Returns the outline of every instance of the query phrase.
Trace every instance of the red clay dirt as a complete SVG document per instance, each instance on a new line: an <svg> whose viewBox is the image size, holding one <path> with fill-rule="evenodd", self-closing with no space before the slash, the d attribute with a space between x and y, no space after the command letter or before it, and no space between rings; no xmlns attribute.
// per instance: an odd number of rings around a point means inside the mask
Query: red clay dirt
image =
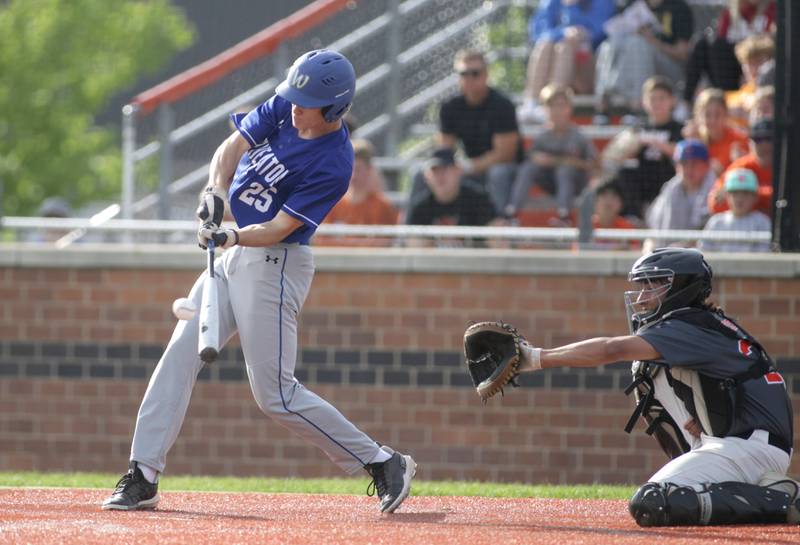
<svg viewBox="0 0 800 545"><path fill-rule="evenodd" d="M375 498L352 496L281 494L165 492L158 510L147 512L104 512L98 507L109 491L80 489L0 488L0 544L108 544L115 543L164 544L312 543L317 544L454 544L486 545L535 544L644 544L659 541L667 544L779 544L800 543L800 527L784 525L642 529L629 518L625 501L594 500L504 499L465 497L410 497L394 515L380 515Z"/></svg>

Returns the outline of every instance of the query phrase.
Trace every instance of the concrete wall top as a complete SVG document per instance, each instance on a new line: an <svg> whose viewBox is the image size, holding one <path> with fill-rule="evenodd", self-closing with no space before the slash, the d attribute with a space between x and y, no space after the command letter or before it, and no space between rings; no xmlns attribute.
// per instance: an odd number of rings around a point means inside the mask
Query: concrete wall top
<svg viewBox="0 0 800 545"><path fill-rule="evenodd" d="M527 274L583 276L614 276L625 275L640 254L635 252L593 251L574 252L561 250L385 248L357 248L315 247L314 252L317 270L340 272L502 274L523 275ZM184 245L80 244L64 249L38 244L2 244L0 248L0 267L43 268L125 268L195 270L204 268L206 256L199 249ZM718 277L800 278L800 254L736 254L721 253L706 255Z"/></svg>

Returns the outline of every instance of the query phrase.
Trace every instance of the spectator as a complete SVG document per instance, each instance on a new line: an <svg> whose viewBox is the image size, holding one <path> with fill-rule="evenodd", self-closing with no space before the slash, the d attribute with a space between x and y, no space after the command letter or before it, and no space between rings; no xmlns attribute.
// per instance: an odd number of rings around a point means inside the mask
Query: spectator
<svg viewBox="0 0 800 545"><path fill-rule="evenodd" d="M710 167L708 148L699 140L682 140L676 146L674 156L677 172L675 176L665 184L647 212L646 217L647 224L650 229L669 230L702 229L709 215L706 203L708 194L715 181L715 177ZM662 246L660 242L655 246Z"/></svg>
<svg viewBox="0 0 800 545"><path fill-rule="evenodd" d="M565 222L569 218L575 196L583 189L596 165L596 151L592 143L572 121L572 91L567 87L550 84L541 91L540 100L545 107L547 118L547 129L535 139L531 152L530 159L520 166L513 188L511 198L503 213L507 217L514 216L526 200L532 184L536 184L549 194L555 195L559 219Z"/></svg>
<svg viewBox="0 0 800 545"><path fill-rule="evenodd" d="M767 62L774 59L775 47L773 37L766 35L749 37L738 44L735 49L737 58L741 64L744 75L744 83L737 90L726 93L726 101L732 119L741 126L746 127L750 110L752 107L757 86L756 81L761 67Z"/></svg>
<svg viewBox="0 0 800 545"><path fill-rule="evenodd" d="M410 225L467 226L484 226L492 223L496 216L494 208L488 195L484 189L470 181L462 178L462 169L456 162L453 150L446 147L435 148L422 169L427 190L419 193L409 205L406 216L406 223ZM453 240L442 240L439 245L450 246L460 246L469 241ZM415 245L422 241L414 241Z"/></svg>
<svg viewBox="0 0 800 545"><path fill-rule="evenodd" d="M652 13L654 24L640 26L636 32L621 31L609 32L609 37L598 48L596 67L595 106L599 115L595 121L607 121L606 114L614 96L621 96L632 111L638 111L641 106L641 94L644 82L654 75L667 76L673 83L682 80L689 51L689 41L693 32L693 18L691 10L685 0L646 0L646 5ZM626 10L637 4L643 4L629 0Z"/></svg>
<svg viewBox="0 0 800 545"><path fill-rule="evenodd" d="M383 181L380 173L372 163L374 149L369 141L358 139L352 141L354 152L354 165L349 187L347 193L332 210L326 219L327 223L338 223L366 225L397 224L398 212L383 193Z"/></svg>
<svg viewBox="0 0 800 545"><path fill-rule="evenodd" d="M72 209L65 199L56 196L46 198L40 205L36 215L45 218L68 218L72 217L73 213ZM22 237L25 242L48 243L54 243L71 231L68 229L58 229L47 228L27 233Z"/></svg>
<svg viewBox="0 0 800 545"><path fill-rule="evenodd" d="M673 118L673 109L676 103L672 83L664 76L654 76L646 81L643 87L643 105L648 118L641 130L634 132L639 145L632 148L618 175L625 200L624 214L643 218L645 209L656 196L665 182L676 174L672 158L675 145L681 138L682 125Z"/></svg>
<svg viewBox="0 0 800 545"><path fill-rule="evenodd" d="M626 219L620 215L623 208L623 194L620 185L612 178L599 184L594 190L594 213L592 217L592 229L635 229L634 225ZM622 250L637 248L637 242L609 240L595 238L589 246L593 249Z"/></svg>
<svg viewBox="0 0 800 545"><path fill-rule="evenodd" d="M775 108L774 102L775 96L775 88L771 85L758 87L753 97L753 103L749 115L749 124L751 127L759 121L763 119L773 119Z"/></svg>
<svg viewBox="0 0 800 545"><path fill-rule="evenodd" d="M634 225L620 215L623 205L623 195L622 190L618 183L614 180L610 179L599 184L594 190L594 214L592 217L592 224L593 228L608 228L633 229Z"/></svg>
<svg viewBox="0 0 800 545"><path fill-rule="evenodd" d="M764 119L755 123L750 129L750 153L732 162L724 174L719 177L708 198L708 207L712 213L719 213L729 209L724 187L727 171L747 169L755 173L758 181L758 200L755 208L771 217L772 209L773 181L773 121L769 119Z"/></svg>
<svg viewBox="0 0 800 545"><path fill-rule="evenodd" d="M704 231L710 232L735 231L771 231L771 222L769 217L754 208L758 200L759 184L755 174L747 169L734 169L725 173L725 193L728 204L729 210L714 215L709 219ZM765 252L770 250L770 242L716 242L704 239L700 241L700 247L705 251L748 252Z"/></svg>
<svg viewBox="0 0 800 545"><path fill-rule="evenodd" d="M735 45L748 37L773 32L775 28L776 4L775 0L729 0L729 6L722 11L717 21L716 31L709 29L693 43L687 66L686 81L683 97L687 104L692 104L699 84L703 76L707 77L711 87L729 91L739 88L742 75L742 67L735 54Z"/></svg>
<svg viewBox="0 0 800 545"><path fill-rule="evenodd" d="M728 120L728 111L723 91L717 89L709 88L700 93L695 102L693 119L688 122L684 128L683 133L684 138L697 138L704 142L708 148L712 168L717 177L734 161L747 152L747 134L729 125Z"/></svg>
<svg viewBox="0 0 800 545"><path fill-rule="evenodd" d="M537 101L543 87L549 83L572 87L576 93L592 93L594 83L594 51L606 37L602 25L615 11L614 0L543 0L529 20L529 38L533 48L529 58L525 91L525 100L519 111L520 119L524 121L543 122L544 112Z"/></svg>
<svg viewBox="0 0 800 545"><path fill-rule="evenodd" d="M389 202L383 191L384 185L382 176L372 163L374 148L370 142L360 139L352 139L354 154L354 163L348 191L325 219L325 224L381 225L397 224L399 215L397 209ZM394 242L391 238L372 236L337 236L318 234L313 239L315 245L362 246L390 246Z"/></svg>
<svg viewBox="0 0 800 545"><path fill-rule="evenodd" d="M483 54L472 50L461 50L455 55L454 68L458 74L461 93L442 104L440 111L440 131L437 144L454 149L460 142L468 159L462 169L465 176L487 190L497 210L501 210L507 202L518 162L523 157L514 104L507 97L488 85L487 65ZM422 176L418 174L410 199L415 199L415 194L424 187Z"/></svg>

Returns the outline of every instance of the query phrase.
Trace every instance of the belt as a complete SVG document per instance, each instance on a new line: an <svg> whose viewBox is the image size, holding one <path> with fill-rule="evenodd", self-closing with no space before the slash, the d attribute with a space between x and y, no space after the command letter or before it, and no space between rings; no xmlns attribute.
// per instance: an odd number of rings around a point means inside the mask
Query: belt
<svg viewBox="0 0 800 545"><path fill-rule="evenodd" d="M768 444L773 446L782 450L791 456L792 452L792 445L781 436L768 432ZM744 439L749 439L756 430L742 432L728 435L730 437L736 437Z"/></svg>

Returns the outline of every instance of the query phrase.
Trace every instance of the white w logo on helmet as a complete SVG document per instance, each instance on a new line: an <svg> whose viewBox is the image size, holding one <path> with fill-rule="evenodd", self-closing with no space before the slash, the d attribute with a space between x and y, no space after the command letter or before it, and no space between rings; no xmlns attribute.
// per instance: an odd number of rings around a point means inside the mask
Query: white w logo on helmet
<svg viewBox="0 0 800 545"><path fill-rule="evenodd" d="M300 74L299 72L295 72L292 76L290 84L294 87L299 89L305 86L309 82L310 78L309 76L304 74Z"/></svg>

